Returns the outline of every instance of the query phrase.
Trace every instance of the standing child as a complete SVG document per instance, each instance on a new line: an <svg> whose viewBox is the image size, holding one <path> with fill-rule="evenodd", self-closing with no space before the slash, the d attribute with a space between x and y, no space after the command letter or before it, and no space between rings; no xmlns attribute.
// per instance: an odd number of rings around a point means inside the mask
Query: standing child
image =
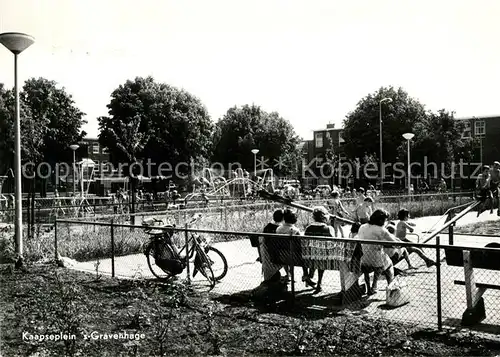
<svg viewBox="0 0 500 357"><path fill-rule="evenodd" d="M374 201L372 197L366 197L363 202L362 204L358 205L354 213L354 215L357 221L362 224L368 223L368 222L373 211L373 205Z"/></svg>
<svg viewBox="0 0 500 357"><path fill-rule="evenodd" d="M339 191L333 191L332 196L333 200L328 202L331 213L335 216L342 217L349 216L349 212L344 208L340 199ZM334 230L335 237L337 237L339 232L341 238L344 238L344 233L342 227L342 222L334 217L331 217L331 225L333 226Z"/></svg>
<svg viewBox="0 0 500 357"><path fill-rule="evenodd" d="M398 219L399 221L396 226L396 234L395 232L396 237L405 242L412 242L406 237L407 231L413 232L414 230L415 224L408 221L410 217L410 212L406 209L401 209L398 213ZM436 262L430 258L426 256L422 249L415 247L408 246L406 249L408 254L415 253L426 263L427 267L432 267L430 266L436 265Z"/></svg>

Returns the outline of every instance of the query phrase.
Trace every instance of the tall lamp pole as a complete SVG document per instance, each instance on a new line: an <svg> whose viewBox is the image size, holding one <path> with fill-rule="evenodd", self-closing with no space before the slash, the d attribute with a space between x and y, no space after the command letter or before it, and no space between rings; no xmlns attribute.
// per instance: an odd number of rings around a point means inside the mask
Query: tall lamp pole
<svg viewBox="0 0 500 357"><path fill-rule="evenodd" d="M75 197L76 193L76 151L79 147L79 145L75 144L71 145L70 144L70 148L73 152L73 197Z"/></svg>
<svg viewBox="0 0 500 357"><path fill-rule="evenodd" d="M23 261L22 210L22 186L21 163L21 153L20 106L18 80L18 55L20 54L34 43L34 38L26 34L13 32L9 32L0 34L0 43L3 45L14 54L14 77L15 99L15 176L15 226L16 248L16 252L18 256L17 266L23 266Z"/></svg>
<svg viewBox="0 0 500 357"><path fill-rule="evenodd" d="M407 140L407 182L408 196L412 195L411 194L410 186L411 184L410 155L410 141L413 139L414 135L413 133L405 133L401 136L403 136L403 138Z"/></svg>
<svg viewBox="0 0 500 357"><path fill-rule="evenodd" d="M256 170L257 160L256 156L259 152L259 149L252 149L251 151L254 155L254 177L256 177Z"/></svg>
<svg viewBox="0 0 500 357"><path fill-rule="evenodd" d="M379 135L380 153L379 151L380 165L379 169L380 175L380 189L382 192L383 186L383 155L383 150L382 123L382 103L385 102L391 103L392 99L387 97L380 100L379 105Z"/></svg>

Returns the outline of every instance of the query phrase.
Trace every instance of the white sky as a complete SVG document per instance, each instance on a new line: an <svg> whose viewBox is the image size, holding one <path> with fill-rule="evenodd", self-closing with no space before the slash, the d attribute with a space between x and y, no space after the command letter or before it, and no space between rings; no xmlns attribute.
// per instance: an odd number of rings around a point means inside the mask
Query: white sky
<svg viewBox="0 0 500 357"><path fill-rule="evenodd" d="M121 83L136 76L152 75L156 79L187 90L202 100L215 122L232 106L255 103L267 111L277 111L292 122L298 134L312 139L312 130L322 128L330 121L339 125L347 113L353 110L361 98L383 86L401 86L431 110L444 108L462 116L499 114L500 58L500 1L421 0L417 1L394 0L338 1L248 0L157 0L0 0L0 32L25 32L35 37L36 43L20 56L19 67L20 80L40 76L57 81L73 96L79 108L85 112L89 123L84 129L92 136L97 136L96 116L106 115L111 92ZM13 56L3 47L0 51L0 82L13 87Z"/></svg>

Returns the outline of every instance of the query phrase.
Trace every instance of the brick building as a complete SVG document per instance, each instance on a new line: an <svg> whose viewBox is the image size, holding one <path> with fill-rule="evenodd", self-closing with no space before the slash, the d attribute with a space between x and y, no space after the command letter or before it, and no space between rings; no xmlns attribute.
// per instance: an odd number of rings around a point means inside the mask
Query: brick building
<svg viewBox="0 0 500 357"><path fill-rule="evenodd" d="M474 161L478 163L488 164L490 165L495 161L500 161L500 115L496 115L492 116L472 117L457 118L457 120L463 121L465 125L465 128L461 138L479 138L479 143L476 148L475 152Z"/></svg>
<svg viewBox="0 0 500 357"><path fill-rule="evenodd" d="M343 148L344 141L341 128L335 128L335 124L327 124L326 128L313 131L313 139L303 141L300 148L302 153L303 164L302 175L302 186L305 188L313 188L318 185L327 184L339 184L339 180L336 173L320 169L325 162L327 155L332 155L337 163L339 158L345 160ZM343 185L347 182L340 182Z"/></svg>

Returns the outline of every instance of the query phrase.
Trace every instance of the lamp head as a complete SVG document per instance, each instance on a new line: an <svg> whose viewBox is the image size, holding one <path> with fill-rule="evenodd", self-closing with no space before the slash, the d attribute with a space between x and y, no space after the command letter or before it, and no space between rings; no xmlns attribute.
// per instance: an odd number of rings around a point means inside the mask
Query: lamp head
<svg viewBox="0 0 500 357"><path fill-rule="evenodd" d="M79 147L79 145L75 144L68 146L74 151L78 149Z"/></svg>
<svg viewBox="0 0 500 357"><path fill-rule="evenodd" d="M258 152L259 154L259 149L252 149L251 151L255 156Z"/></svg>
<svg viewBox="0 0 500 357"><path fill-rule="evenodd" d="M0 34L0 43L2 44L13 53L16 55L19 54L32 45L35 41L33 37L26 34L14 32L4 33Z"/></svg>
<svg viewBox="0 0 500 357"><path fill-rule="evenodd" d="M380 100L380 103L385 102L391 103L393 101L392 98L386 97L387 98L382 98L384 99Z"/></svg>
<svg viewBox="0 0 500 357"><path fill-rule="evenodd" d="M416 134L410 133L404 133L402 136L407 140L411 140L415 135Z"/></svg>

